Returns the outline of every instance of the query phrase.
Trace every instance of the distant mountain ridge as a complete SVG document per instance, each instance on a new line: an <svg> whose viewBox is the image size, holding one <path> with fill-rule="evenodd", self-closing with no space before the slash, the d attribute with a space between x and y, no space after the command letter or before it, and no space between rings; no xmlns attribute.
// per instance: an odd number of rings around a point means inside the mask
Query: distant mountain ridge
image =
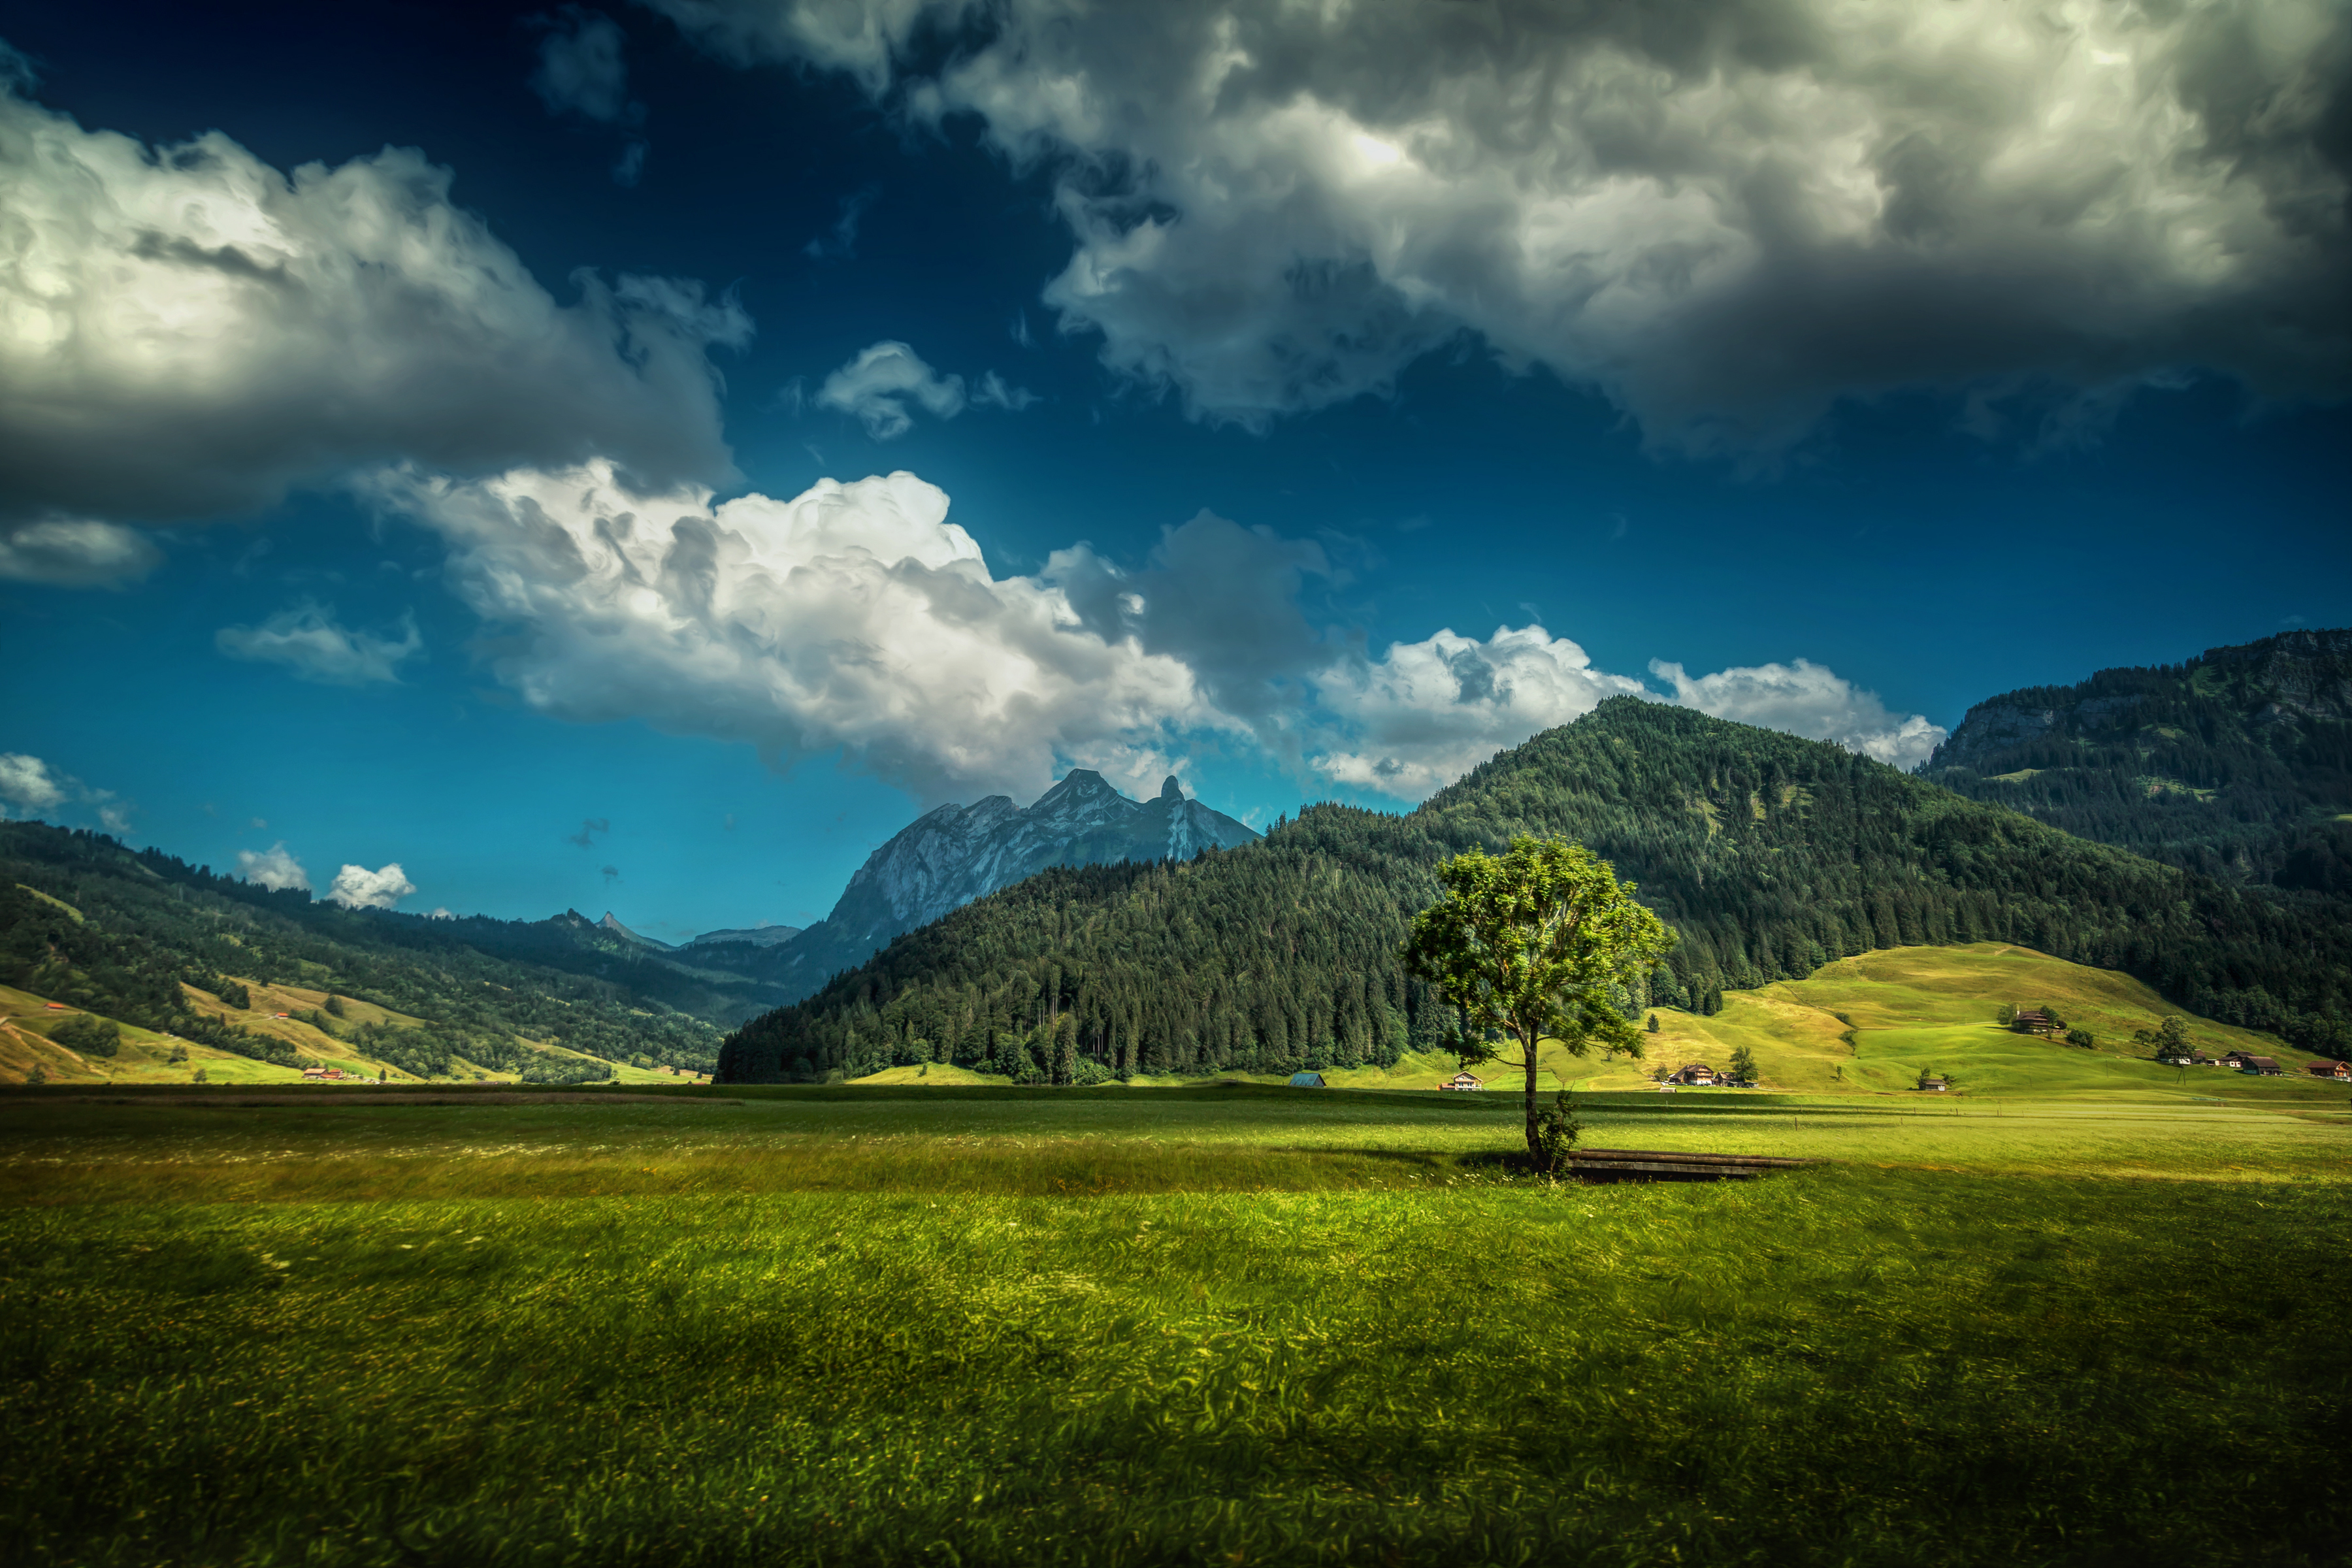
<svg viewBox="0 0 2352 1568"><path fill-rule="evenodd" d="M992 795L969 805L945 805L923 816L875 851L853 877L829 916L781 949L782 965L761 972L796 997L813 991L836 972L862 962L898 935L929 923L957 908L1054 866L1189 859L1206 849L1223 849L1255 841L1258 835L1241 822L1186 797L1173 774L1149 803L1125 796L1093 770L1075 769L1028 807L1017 807L1008 795Z"/></svg>
<svg viewBox="0 0 2352 1568"><path fill-rule="evenodd" d="M1970 798L2008 805L2063 829L2237 883L2352 898L2352 629L2296 630L2245 645L2214 648L2179 665L2105 669L2073 686L2027 688L1978 702L1930 758L1922 775Z"/></svg>
<svg viewBox="0 0 2352 1568"><path fill-rule="evenodd" d="M721 1048L719 1077L737 1083L857 1077L893 1065L946 1062L1033 1081L1081 1082L1136 1073L1276 1072L1391 1064L1406 1052L1437 1049L1454 1022L1450 1008L1398 961L1412 915L1436 897L1435 865L1446 855L1527 832L1575 837L1614 863L1680 938L1664 968L1624 1003L1714 1013L1723 993L1806 976L1830 959L1901 946L2006 942L2142 978L2188 1010L2336 1055L2352 1055L2352 909L2319 899L2294 907L1981 804L1835 746L1630 698L1613 698L1582 719L1499 754L1404 816L1318 805L1254 845L1187 862L1050 868L911 931L803 1001L745 1024Z"/></svg>
<svg viewBox="0 0 2352 1568"><path fill-rule="evenodd" d="M747 928L719 929L700 933L682 945L686 948L730 944L744 944L761 948L783 944L801 934L803 928L778 924Z"/></svg>

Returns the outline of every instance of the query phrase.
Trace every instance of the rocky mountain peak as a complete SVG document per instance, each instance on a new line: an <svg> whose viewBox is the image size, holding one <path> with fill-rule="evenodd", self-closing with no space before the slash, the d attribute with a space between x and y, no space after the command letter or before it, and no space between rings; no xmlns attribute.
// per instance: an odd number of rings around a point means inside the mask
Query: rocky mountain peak
<svg viewBox="0 0 2352 1568"><path fill-rule="evenodd" d="M830 916L787 946L790 985L812 991L834 972L860 963L896 935L929 923L962 904L1054 866L1190 858L1207 848L1231 848L1258 837L1243 824L1186 797L1172 774L1150 803L1126 797L1093 769L1074 769L1025 809L999 795L967 806L945 805L928 813L874 852L854 876Z"/></svg>

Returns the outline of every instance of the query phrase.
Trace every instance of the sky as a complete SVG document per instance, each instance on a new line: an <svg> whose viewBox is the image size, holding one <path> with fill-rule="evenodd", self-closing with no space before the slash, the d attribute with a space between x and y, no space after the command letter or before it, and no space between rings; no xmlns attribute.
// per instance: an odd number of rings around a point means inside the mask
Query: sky
<svg viewBox="0 0 2352 1568"><path fill-rule="evenodd" d="M1632 692L1918 764L1976 700L2352 617L2345 452L2352 449L2352 25L2326 0L2153 5L1955 0L1678 0L1674 4L681 0L596 5L61 6L0 2L0 805L357 905L538 919L572 906L658 936L821 918L866 854L926 808L1003 792L1024 804L1076 765L1146 796L1165 778L1255 826L1318 799L1402 811L1496 751Z"/></svg>

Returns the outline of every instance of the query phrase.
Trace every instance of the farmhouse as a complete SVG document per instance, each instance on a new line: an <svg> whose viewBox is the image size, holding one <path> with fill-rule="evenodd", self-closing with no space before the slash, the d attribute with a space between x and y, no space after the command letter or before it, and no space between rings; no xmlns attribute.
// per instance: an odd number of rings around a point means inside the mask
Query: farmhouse
<svg viewBox="0 0 2352 1568"><path fill-rule="evenodd" d="M1475 1091L1484 1089L1483 1079L1466 1071L1459 1071L1450 1079L1441 1083L1436 1087L1442 1091Z"/></svg>
<svg viewBox="0 0 2352 1568"><path fill-rule="evenodd" d="M2011 1026L2016 1032L2046 1035L2053 1033L2056 1026L2055 1021L2044 1011L2038 1009L2021 1009L2016 1012Z"/></svg>
<svg viewBox="0 0 2352 1568"><path fill-rule="evenodd" d="M1948 1092L1950 1086L1950 1080L1947 1078L1922 1076L1918 1080L1916 1087L1918 1090L1933 1092Z"/></svg>
<svg viewBox="0 0 2352 1568"><path fill-rule="evenodd" d="M2222 1065L2235 1071L2258 1076L2284 1076L2284 1070L2273 1058L2240 1049L2227 1052L2221 1059Z"/></svg>
<svg viewBox="0 0 2352 1568"><path fill-rule="evenodd" d="M2352 1079L2352 1064L2345 1061L2322 1059L2306 1064L2306 1071L2314 1076L2336 1079Z"/></svg>
<svg viewBox="0 0 2352 1568"><path fill-rule="evenodd" d="M1288 1080L1288 1087L1321 1089L1328 1087L1324 1079L1319 1073L1309 1071L1302 1071L1292 1074Z"/></svg>
<svg viewBox="0 0 2352 1568"><path fill-rule="evenodd" d="M1718 1075L1705 1063L1693 1063L1686 1065L1669 1076L1666 1081L1679 1085L1711 1086L1719 1081Z"/></svg>

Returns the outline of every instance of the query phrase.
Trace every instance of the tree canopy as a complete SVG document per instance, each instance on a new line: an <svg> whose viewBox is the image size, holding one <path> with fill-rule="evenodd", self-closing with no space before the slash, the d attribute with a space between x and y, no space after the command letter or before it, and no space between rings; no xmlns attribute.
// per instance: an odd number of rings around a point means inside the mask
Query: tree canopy
<svg viewBox="0 0 2352 1568"><path fill-rule="evenodd" d="M1580 1057L1596 1044L1640 1058L1643 1036L1626 1005L1673 943L1670 932L1602 861L1579 844L1519 835L1501 857L1471 848L1435 868L1444 896L1416 917L1402 953L1407 973L1433 984L1468 1024L1453 1047L1465 1068L1501 1057L1491 1037L1500 1033L1518 1046L1525 1083L1526 1134L1530 1157L1539 1170L1552 1168L1561 1151L1544 1137L1537 1103L1539 1046L1549 1037Z"/></svg>

